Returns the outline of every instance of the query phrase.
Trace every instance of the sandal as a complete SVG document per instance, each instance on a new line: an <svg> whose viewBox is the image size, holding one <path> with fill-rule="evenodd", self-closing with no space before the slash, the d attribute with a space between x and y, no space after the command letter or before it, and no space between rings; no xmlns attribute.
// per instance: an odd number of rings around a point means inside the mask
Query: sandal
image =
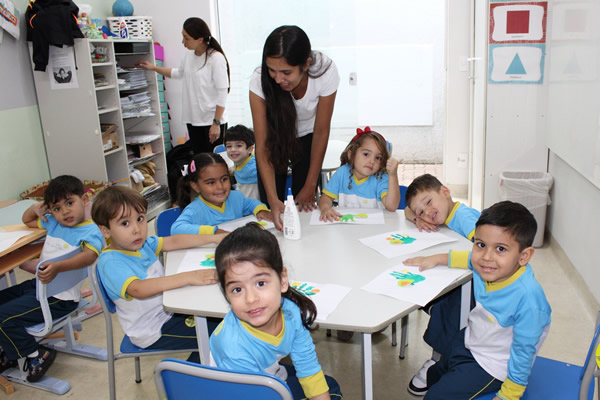
<svg viewBox="0 0 600 400"><path fill-rule="evenodd" d="M36 382L40 380L45 374L53 362L56 356L56 350L47 348L43 346L40 346L38 352L39 352L38 356L31 358L27 357L22 371L29 371L28 373L27 380L30 382Z"/></svg>

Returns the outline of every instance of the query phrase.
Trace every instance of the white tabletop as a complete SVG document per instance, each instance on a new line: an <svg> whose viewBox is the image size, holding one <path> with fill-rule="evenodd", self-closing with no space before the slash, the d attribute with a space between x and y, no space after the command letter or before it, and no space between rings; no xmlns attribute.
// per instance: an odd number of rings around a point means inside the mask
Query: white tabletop
<svg viewBox="0 0 600 400"><path fill-rule="evenodd" d="M385 225L366 225L334 224L327 226L309 226L309 213L301 213L302 239L297 241L284 239L281 232L272 231L279 240L285 265L288 269L290 280L302 280L320 283L334 283L353 288L326 321L319 320L320 327L361 332L377 332L420 306L392 298L363 291L359 288L366 284L388 268L400 264L403 257L389 259L360 243L358 239L398 229L413 224L405 219L402 210L392 213L385 211ZM163 298L164 305L169 311L215 317L222 317L228 312L229 307L222 294L218 285L199 287L186 287L165 292ZM458 241L435 246L414 254L425 255L446 252L450 249L463 250L471 250L472 243L453 231L442 226L441 231L448 236L455 237ZM182 250L167 253L165 264L167 276L176 272L176 268L186 252ZM471 272L465 272L464 279L456 283L454 287L459 285L469 278Z"/></svg>

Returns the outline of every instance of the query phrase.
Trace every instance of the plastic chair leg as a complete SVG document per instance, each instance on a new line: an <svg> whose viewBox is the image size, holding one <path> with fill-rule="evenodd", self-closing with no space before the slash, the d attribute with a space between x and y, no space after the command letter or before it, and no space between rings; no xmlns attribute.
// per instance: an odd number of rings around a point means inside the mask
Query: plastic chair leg
<svg viewBox="0 0 600 400"><path fill-rule="evenodd" d="M135 363L136 383L140 384L142 380L141 377L141 372L140 361L140 357L135 357Z"/></svg>

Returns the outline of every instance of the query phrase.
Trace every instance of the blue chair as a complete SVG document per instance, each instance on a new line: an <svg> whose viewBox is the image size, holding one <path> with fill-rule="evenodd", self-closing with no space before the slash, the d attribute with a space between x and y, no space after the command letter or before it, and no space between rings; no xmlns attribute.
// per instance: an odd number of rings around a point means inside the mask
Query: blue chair
<svg viewBox="0 0 600 400"><path fill-rule="evenodd" d="M174 207L163 211L156 217L155 224L155 231L157 236L162 237L166 237L171 235L170 230L172 225L180 215L182 211L179 207Z"/></svg>
<svg viewBox="0 0 600 400"><path fill-rule="evenodd" d="M104 360L108 359L106 349L93 346L77 344L75 341L74 330L81 330L81 325L76 323L74 316L90 304L85 300L81 300L76 309L61 318L53 319L48 302L48 298L71 288L89 277L91 268L87 267L69 271L61 272L49 283L45 284L36 279L36 296L44 317L45 322L26 328L27 333L33 336L40 342L59 351ZM70 390L70 386L68 382L47 376L42 377L38 382L27 382L27 373L23 371L25 359L21 358L18 363L18 368L14 368L4 371L2 375L11 381L58 394L63 394ZM70 258L82 252L79 247L65 254L48 260L41 261L37 267L38 272L41 265L49 261L61 261ZM64 338L49 338L49 336L62 331Z"/></svg>
<svg viewBox="0 0 600 400"><path fill-rule="evenodd" d="M154 372L154 379L160 399L179 400L196 398L217 399L221 400L246 399L277 400L293 400L292 395L286 383L277 377L260 373L247 373L232 371L228 371L212 367L174 359L165 359L156 366Z"/></svg>
<svg viewBox="0 0 600 400"><path fill-rule="evenodd" d="M136 383L141 383L140 357L198 351L197 348L190 349L174 350L142 349L133 344L128 336L125 334L120 346L120 353L115 354L114 349L112 321L111 314L116 312L116 307L114 303L108 296L103 286L97 270L97 266L93 265L90 279L97 292L101 294L99 297L105 319L108 359L109 389L110 400L116 400L115 361L120 359L129 358L134 358L135 370L135 379Z"/></svg>
<svg viewBox="0 0 600 400"><path fill-rule="evenodd" d="M407 207L406 200L406 196L407 186L399 185L400 191L400 202L398 208L399 210L403 210Z"/></svg>
<svg viewBox="0 0 600 400"><path fill-rule="evenodd" d="M600 376L596 358L596 350L600 344L600 314L599 312L594 336L589 349L583 366L579 366L538 356L535 360L526 390L521 398L523 400L571 399L592 400L594 392L594 382L592 378ZM495 392L475 398L479 400L490 400L494 398ZM600 399L600 392L598 398Z"/></svg>
<svg viewBox="0 0 600 400"><path fill-rule="evenodd" d="M213 150L214 153L219 153L226 152L226 148L224 144L220 144L216 146L215 146Z"/></svg>

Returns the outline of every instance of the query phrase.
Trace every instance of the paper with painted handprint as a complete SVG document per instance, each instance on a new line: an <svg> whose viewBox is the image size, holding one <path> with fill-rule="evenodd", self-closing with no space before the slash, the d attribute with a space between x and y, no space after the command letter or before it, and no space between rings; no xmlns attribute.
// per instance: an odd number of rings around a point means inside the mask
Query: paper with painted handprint
<svg viewBox="0 0 600 400"><path fill-rule="evenodd" d="M187 250L179 266L177 271L178 273L191 271L210 268L216 268L215 265L214 256L216 248L214 246L209 248L196 248Z"/></svg>
<svg viewBox="0 0 600 400"><path fill-rule="evenodd" d="M317 320L324 321L335 309L341 302L346 295L350 292L351 288L334 284L324 284L295 280L289 280L291 286L304 295L310 298L315 304L317 308Z"/></svg>
<svg viewBox="0 0 600 400"><path fill-rule="evenodd" d="M468 271L465 270L449 268L446 266L440 266L424 271L419 271L418 267L412 267L401 265L388 269L360 289L373 293L385 295L396 299L423 306L433 299L446 287Z"/></svg>
<svg viewBox="0 0 600 400"><path fill-rule="evenodd" d="M275 227L273 222L268 221L264 220L258 221L255 215L248 215L250 216L243 217L235 220L229 221L225 223L219 224L219 228L230 232L236 229L245 225L250 222L256 222L260 225L265 229L271 229Z"/></svg>
<svg viewBox="0 0 600 400"><path fill-rule="evenodd" d="M392 258L412 253L443 243L455 241L457 240L439 232L419 232L416 227L410 227L402 230L394 231L360 239L361 243L375 250L388 258Z"/></svg>
<svg viewBox="0 0 600 400"><path fill-rule="evenodd" d="M364 225L385 224L383 210L375 208L333 208L342 215L337 220L332 222L326 221L322 221L319 219L321 214L319 209L313 210L310 221L310 225L320 225L343 224L360 224Z"/></svg>

